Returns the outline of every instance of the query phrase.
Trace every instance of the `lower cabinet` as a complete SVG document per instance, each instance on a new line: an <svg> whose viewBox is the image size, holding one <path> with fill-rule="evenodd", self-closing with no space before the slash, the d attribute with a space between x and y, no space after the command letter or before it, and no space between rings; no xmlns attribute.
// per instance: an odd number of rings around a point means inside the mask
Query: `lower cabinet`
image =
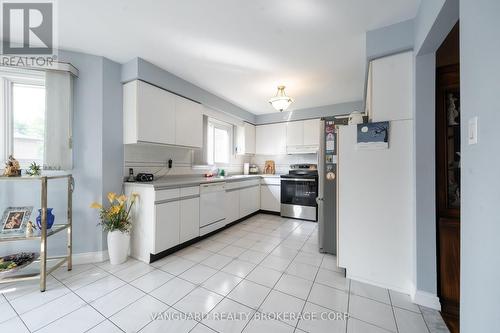
<svg viewBox="0 0 500 333"><path fill-rule="evenodd" d="M225 197L224 207L225 209L226 223L230 223L235 221L239 219L240 217L240 213L239 215L240 209L240 194L240 190L235 189L237 190L226 190Z"/></svg>
<svg viewBox="0 0 500 333"><path fill-rule="evenodd" d="M197 198L185 199L180 201L180 227L179 238L180 244L194 238L198 237L200 232L200 225L199 221L200 217L200 200L198 196Z"/></svg>
<svg viewBox="0 0 500 333"><path fill-rule="evenodd" d="M260 185L259 184L243 188L240 190L239 205L240 206L239 211L240 212L239 217L241 218L257 211L260 209Z"/></svg>
<svg viewBox="0 0 500 333"><path fill-rule="evenodd" d="M155 254L170 248L179 244L180 218L180 201L172 201L170 202L162 203L155 205L156 225L154 235L155 239L154 246L154 252Z"/></svg>
<svg viewBox="0 0 500 333"><path fill-rule="evenodd" d="M276 212L280 212L281 190L280 185L272 184L262 184L261 187L260 205L262 210Z"/></svg>

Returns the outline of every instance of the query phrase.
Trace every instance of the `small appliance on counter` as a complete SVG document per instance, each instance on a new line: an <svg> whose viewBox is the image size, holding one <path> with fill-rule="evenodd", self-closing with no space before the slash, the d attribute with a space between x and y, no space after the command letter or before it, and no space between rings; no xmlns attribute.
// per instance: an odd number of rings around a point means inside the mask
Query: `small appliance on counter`
<svg viewBox="0 0 500 333"><path fill-rule="evenodd" d="M136 181L139 182L152 182L154 179L154 175L150 173L138 173L136 177Z"/></svg>
<svg viewBox="0 0 500 333"><path fill-rule="evenodd" d="M255 164L251 164L249 167L249 174L259 174L259 167Z"/></svg>

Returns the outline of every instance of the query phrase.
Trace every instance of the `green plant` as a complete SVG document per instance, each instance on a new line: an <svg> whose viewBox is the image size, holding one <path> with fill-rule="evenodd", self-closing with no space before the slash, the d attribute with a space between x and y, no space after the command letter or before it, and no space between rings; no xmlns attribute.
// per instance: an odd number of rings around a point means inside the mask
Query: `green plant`
<svg viewBox="0 0 500 333"><path fill-rule="evenodd" d="M40 165L37 165L36 162L32 162L27 170L26 169L26 174L30 176L37 176L41 175L41 169Z"/></svg>
<svg viewBox="0 0 500 333"><path fill-rule="evenodd" d="M91 208L99 209L99 214L101 221L98 225L101 225L104 231L114 231L129 232L132 226L130 212L138 196L138 193L133 193L130 199L130 203L128 203L129 198L124 195L119 196L115 193L111 192L107 195L110 205L107 209L102 205L96 202L92 203Z"/></svg>

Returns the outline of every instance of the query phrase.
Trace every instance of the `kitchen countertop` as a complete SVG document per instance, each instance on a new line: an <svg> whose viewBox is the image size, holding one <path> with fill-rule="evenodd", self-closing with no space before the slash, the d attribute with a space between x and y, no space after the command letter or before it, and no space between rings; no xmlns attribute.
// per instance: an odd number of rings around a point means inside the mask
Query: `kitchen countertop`
<svg viewBox="0 0 500 333"><path fill-rule="evenodd" d="M129 185L132 186L140 186L153 187L156 189L162 189L175 188L197 186L204 184L223 182L232 182L243 181L252 179L256 179L264 177L273 177L277 178L280 177L280 174L276 174L272 175L268 174L257 174L255 175L231 175L224 177L215 177L191 176L175 176L163 177L158 179L151 182L124 182L125 186Z"/></svg>

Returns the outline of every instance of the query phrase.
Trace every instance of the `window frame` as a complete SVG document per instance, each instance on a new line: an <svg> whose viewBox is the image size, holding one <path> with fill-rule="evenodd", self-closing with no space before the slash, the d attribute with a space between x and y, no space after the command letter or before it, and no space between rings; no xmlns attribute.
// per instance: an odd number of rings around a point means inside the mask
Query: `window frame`
<svg viewBox="0 0 500 333"><path fill-rule="evenodd" d="M4 135L0 137L0 159L4 163L13 152L14 148L14 121L13 98L13 88L14 84L40 86L45 88L45 77L44 72L32 71L29 72L18 70L12 72L4 70L0 70L0 105L1 109L0 116L0 128L4 128ZM21 167L27 167L24 163Z"/></svg>
<svg viewBox="0 0 500 333"><path fill-rule="evenodd" d="M232 147L233 137L233 125L213 118L208 118L207 125L207 145L212 145L213 149L212 150L212 154L211 159L208 155L209 148L207 146L207 161L208 165L227 166L231 164ZM227 149L228 155L228 162L219 162L215 161L215 129L226 131L228 134L228 145ZM212 139L210 143L209 136L209 130L210 126L213 126L214 131Z"/></svg>

